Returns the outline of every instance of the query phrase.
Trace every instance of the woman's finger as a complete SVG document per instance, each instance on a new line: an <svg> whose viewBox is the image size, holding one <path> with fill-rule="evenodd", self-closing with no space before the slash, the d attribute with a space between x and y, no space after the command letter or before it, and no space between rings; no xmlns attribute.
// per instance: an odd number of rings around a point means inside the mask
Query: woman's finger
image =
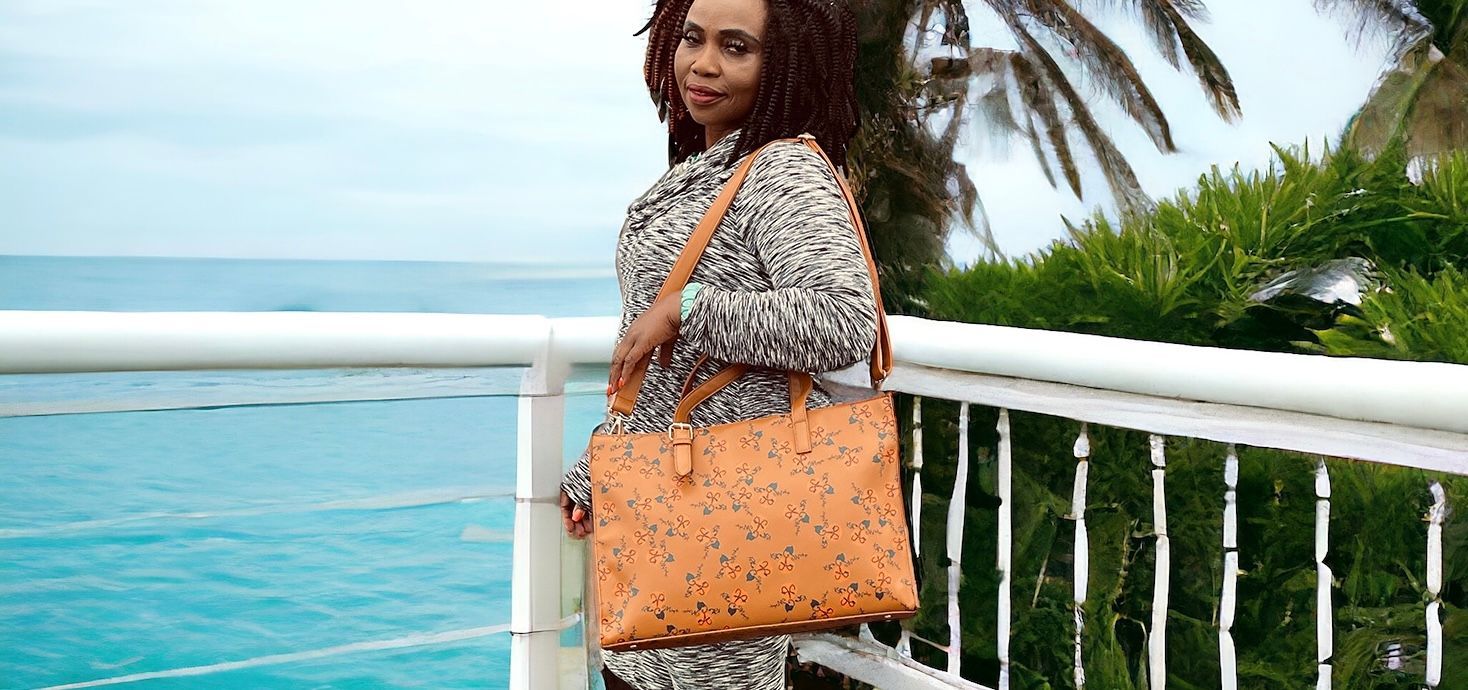
<svg viewBox="0 0 1468 690"><path fill-rule="evenodd" d="M612 363L609 374L609 384L614 392L622 387L622 382L626 376L624 372L631 365L632 348L628 345L623 348L620 359Z"/></svg>
<svg viewBox="0 0 1468 690"><path fill-rule="evenodd" d="M630 379L638 367L648 356L653 348L644 342L639 341L630 347L622 366L622 371L617 385L619 388L624 385L626 381Z"/></svg>
<svg viewBox="0 0 1468 690"><path fill-rule="evenodd" d="M613 351L609 369L609 378L608 385L609 391L615 389L618 374L622 361L625 356L626 338L619 341Z"/></svg>

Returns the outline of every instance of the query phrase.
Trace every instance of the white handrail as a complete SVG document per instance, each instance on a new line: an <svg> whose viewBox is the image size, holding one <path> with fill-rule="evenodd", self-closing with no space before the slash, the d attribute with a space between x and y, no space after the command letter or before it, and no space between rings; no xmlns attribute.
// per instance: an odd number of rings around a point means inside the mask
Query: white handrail
<svg viewBox="0 0 1468 690"><path fill-rule="evenodd" d="M549 355L562 364L606 362L614 342L616 317L556 318L510 315L310 312L112 312L0 311L0 373L86 372L143 370L374 367L528 366ZM1159 397L1257 407L1468 434L1468 365L1246 351L1151 342L1099 336L891 316L890 322L896 362Z"/></svg>
<svg viewBox="0 0 1468 690"><path fill-rule="evenodd" d="M1264 352L1181 345L1120 338L893 316L889 319L897 362L953 370L1051 382L1161 397L1296 411L1354 420L1374 421L1468 434L1468 365Z"/></svg>

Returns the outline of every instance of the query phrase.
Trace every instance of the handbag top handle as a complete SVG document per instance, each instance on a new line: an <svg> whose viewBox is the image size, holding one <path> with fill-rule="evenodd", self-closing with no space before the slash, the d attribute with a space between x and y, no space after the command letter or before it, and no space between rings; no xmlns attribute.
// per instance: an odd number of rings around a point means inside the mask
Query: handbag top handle
<svg viewBox="0 0 1468 690"><path fill-rule="evenodd" d="M847 203L849 216L852 221L869 272L876 308L876 335L869 370L872 389L877 389L892 369L892 351L877 269L868 241L857 203L846 180L811 134L804 133L796 137L773 140L763 145L744 160L698 224L662 286L657 297L658 301L679 292L684 288L716 229L757 156L766 148L779 141L800 141L819 155L831 169ZM630 416L647 369L656 350L643 357L637 364L625 385L617 391L609 410L624 417ZM725 370L742 366L735 364Z"/></svg>

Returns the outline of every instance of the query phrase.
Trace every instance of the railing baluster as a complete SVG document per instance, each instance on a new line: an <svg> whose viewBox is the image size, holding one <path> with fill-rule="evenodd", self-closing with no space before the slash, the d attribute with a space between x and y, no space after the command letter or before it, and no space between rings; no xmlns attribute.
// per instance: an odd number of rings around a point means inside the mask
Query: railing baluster
<svg viewBox="0 0 1468 690"><path fill-rule="evenodd" d="M1428 688L1436 688L1440 682L1443 652L1442 637L1442 624L1440 619L1442 574L1442 529L1446 506L1445 491L1439 482L1433 481L1429 487L1434 500L1428 515L1429 524L1427 546L1427 587L1431 600L1426 607L1427 663L1425 674L1425 681Z"/></svg>
<svg viewBox="0 0 1468 690"><path fill-rule="evenodd" d="M913 479L911 503L910 508L912 527L912 537L914 553L920 554L921 544L919 536L921 507L921 472L923 465L923 433L921 415L922 398L914 395L912 418L913 454L910 466L913 471Z"/></svg>
<svg viewBox="0 0 1468 690"><path fill-rule="evenodd" d="M1077 690L1085 688L1085 675L1083 661L1084 604L1087 598L1089 571L1089 545L1085 515L1090 447L1087 424L1083 422L1073 447L1073 454L1077 461L1073 490L1071 516L1075 521L1073 589L1074 624L1074 683Z"/></svg>
<svg viewBox="0 0 1468 690"><path fill-rule="evenodd" d="M962 545L966 506L966 486L968 479L969 460L968 445L969 403L965 402L960 405L958 443L958 458L954 485L949 505L946 529L946 546L949 560L948 575L948 614L949 634L947 671L956 675L960 673L961 651L961 632L959 598L959 587L961 575Z"/></svg>
<svg viewBox="0 0 1468 690"><path fill-rule="evenodd" d="M910 506L912 547L915 555L920 554L920 527L922 494L921 483L921 472L923 465L923 453L921 407L922 400L921 396L913 396L912 435L913 453L910 467L913 473ZM911 657L911 633L908 627L909 622L904 622L896 648L899 654L905 657Z"/></svg>
<svg viewBox="0 0 1468 690"><path fill-rule="evenodd" d="M1154 528L1157 539L1153 607L1148 641L1149 687L1153 690L1163 690L1166 686L1166 620L1170 583L1170 545L1167 529L1165 497L1165 468L1164 437L1152 433L1149 437L1153 484L1153 506Z"/></svg>
<svg viewBox="0 0 1468 690"><path fill-rule="evenodd" d="M1235 613L1239 553L1237 535L1237 500L1238 460L1235 446L1231 442L1228 446L1224 472L1225 485L1223 523L1223 579L1218 626L1220 631L1220 666L1222 690L1237 690L1236 654L1231 629Z"/></svg>
<svg viewBox="0 0 1468 690"><path fill-rule="evenodd" d="M1331 487L1327 468L1323 460L1318 460L1315 472L1315 491L1317 496L1315 534L1315 557L1317 573L1317 604L1316 611L1318 676L1316 690L1329 690L1331 682L1333 647L1333 607L1331 599L1332 571L1325 562L1328 551L1329 523Z"/></svg>
<svg viewBox="0 0 1468 690"><path fill-rule="evenodd" d="M1009 690L1009 668L1011 561L1012 539L1011 441L1009 411L1005 409L1000 409L997 427L999 439L998 452L997 487L1000 503L998 515L997 567L1000 573L998 597L997 644L999 675L997 690Z"/></svg>

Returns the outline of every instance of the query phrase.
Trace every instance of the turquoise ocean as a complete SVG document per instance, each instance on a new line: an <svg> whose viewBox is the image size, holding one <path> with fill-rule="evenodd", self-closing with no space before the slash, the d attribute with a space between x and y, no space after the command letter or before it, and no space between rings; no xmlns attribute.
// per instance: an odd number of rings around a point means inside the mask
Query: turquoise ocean
<svg viewBox="0 0 1468 690"><path fill-rule="evenodd" d="M140 372L116 374L0 376L0 408L13 415L39 403L55 408L193 406L180 409L0 417L0 688L38 688L77 683L154 690L192 688L507 688L509 633L481 634L485 628L509 623L516 415L514 396L481 394L519 372L427 369L264 372ZM607 316L619 313L618 287L609 267L463 263L0 256L0 309L143 311L393 311ZM460 398L211 407L208 402L287 389L330 395L389 389L403 382L462 393ZM572 460L600 415L605 372L579 370L569 388L564 454Z"/></svg>

